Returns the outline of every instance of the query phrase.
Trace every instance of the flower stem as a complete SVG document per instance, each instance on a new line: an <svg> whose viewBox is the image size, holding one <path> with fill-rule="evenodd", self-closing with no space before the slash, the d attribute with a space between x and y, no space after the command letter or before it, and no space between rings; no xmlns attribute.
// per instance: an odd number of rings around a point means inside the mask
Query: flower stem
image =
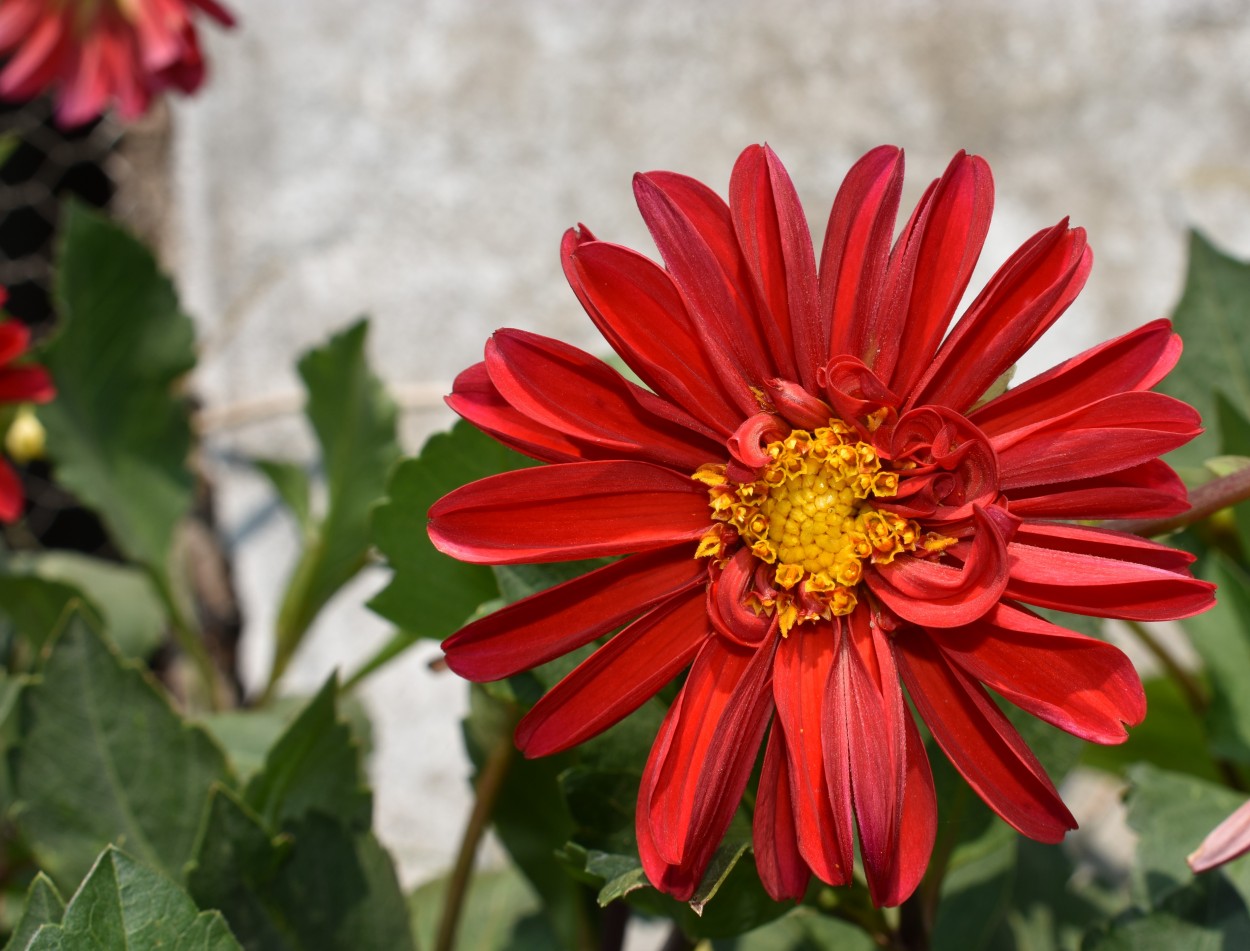
<svg viewBox="0 0 1250 951"><path fill-rule="evenodd" d="M1198 679L1181 665L1147 627L1138 621L1127 620L1123 622L1134 634L1141 643L1161 665L1170 679L1175 683L1191 710L1199 717L1204 716L1209 706L1210 700Z"/></svg>
<svg viewBox="0 0 1250 951"><path fill-rule="evenodd" d="M1246 500L1250 498L1250 466L1213 480L1195 488L1190 493L1191 507L1185 512L1178 515L1160 519L1145 519L1111 522L1109 526L1118 530L1148 537L1164 535L1186 527L1222 509Z"/></svg>
<svg viewBox="0 0 1250 951"><path fill-rule="evenodd" d="M1136 621L1124 621L1126 625L1163 667L1180 691L1189 707L1198 718L1204 717L1210 705L1210 698L1198 679L1181 665L1146 626ZM1224 758L1213 755L1212 762L1226 785L1235 790L1245 791L1245 784L1235 764Z"/></svg>
<svg viewBox="0 0 1250 951"><path fill-rule="evenodd" d="M490 751L476 780L473 807L465 827L445 898L435 951L453 951L459 921L467 893L478 848L485 833L515 754L511 730L503 732Z"/></svg>

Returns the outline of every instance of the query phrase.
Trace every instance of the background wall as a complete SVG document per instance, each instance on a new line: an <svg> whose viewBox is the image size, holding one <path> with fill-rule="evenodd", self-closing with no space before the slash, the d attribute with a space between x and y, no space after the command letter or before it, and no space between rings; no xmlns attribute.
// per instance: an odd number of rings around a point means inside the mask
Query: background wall
<svg viewBox="0 0 1250 951"><path fill-rule="evenodd" d="M1025 237L1067 215L1089 229L1096 265L1083 296L1021 369L1021 379L1107 336L1167 313L1181 291L1188 226L1246 257L1250 249L1250 3L1233 0L1057 0L1006 4L977 0L874 0L870 2L629 2L402 0L235 0L242 28L230 34L207 31L214 76L200 98L175 105L174 235L170 254L188 305L199 319L205 354L195 386L210 411L210 460L249 624L246 657L250 682L263 677L276 601L294 556L295 530L241 459L250 453L311 460L311 438L301 423L294 358L363 311L373 315L373 363L404 401L407 448L451 421L439 398L498 326L525 327L604 350L561 277L557 251L563 229L582 220L600 236L652 252L629 190L632 172L663 167L692 174L724 192L736 154L747 144L767 140L787 163L819 236L841 176L856 157L882 141L907 148L909 204L960 148L985 155L998 187L995 217L974 290ZM375 678L364 695L376 726L377 820L409 884L446 866L468 803L457 722L466 692L453 675L429 673L436 646L423 644ZM384 579L374 572L328 610L286 682L289 691L309 691L334 667L366 653L386 636L385 625L358 606Z"/></svg>

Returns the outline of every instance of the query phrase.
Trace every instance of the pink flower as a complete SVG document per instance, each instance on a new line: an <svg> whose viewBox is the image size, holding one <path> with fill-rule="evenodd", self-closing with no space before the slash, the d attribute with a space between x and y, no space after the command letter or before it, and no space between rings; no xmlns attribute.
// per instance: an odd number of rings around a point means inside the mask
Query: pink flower
<svg viewBox="0 0 1250 951"><path fill-rule="evenodd" d="M89 121L114 104L123 120L134 120L145 113L154 95L170 87L192 94L203 81L205 70L193 16L201 10L225 26L234 25L232 15L214 0L5 0L0 9L0 54L9 57L0 74L0 97L14 101L27 100L49 90L56 89L58 122L72 127Z"/></svg>

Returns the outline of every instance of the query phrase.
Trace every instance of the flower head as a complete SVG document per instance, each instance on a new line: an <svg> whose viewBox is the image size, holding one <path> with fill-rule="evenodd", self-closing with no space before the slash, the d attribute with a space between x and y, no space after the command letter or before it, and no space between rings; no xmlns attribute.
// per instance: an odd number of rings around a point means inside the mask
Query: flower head
<svg viewBox="0 0 1250 951"><path fill-rule="evenodd" d="M55 396L55 389L47 371L39 366L17 363L28 349L30 336L28 329L18 320L7 318L0 321L0 404L38 403L47 402ZM0 522L10 523L20 517L23 509L24 495L19 477L5 459L0 458ZM0 286L0 309L7 299L7 291Z"/></svg>
<svg viewBox="0 0 1250 951"><path fill-rule="evenodd" d="M640 785L636 827L642 863L654 885L682 899L691 896L741 800L762 743L766 745L753 818L756 866L773 897L800 897L812 873L832 885L851 881L856 830L872 900L897 905L917 887L935 838L936 802L929 762L905 694L942 750L980 796L1010 825L1039 841L1056 842L1076 824L1043 769L988 690L1047 722L1094 742L1119 743L1146 712L1139 676L1119 649L1044 621L1031 607L1141 620L1187 617L1212 604L1212 587L1188 574L1189 555L1080 521L1170 515L1186 509L1185 488L1160 457L1200 432L1198 416L1188 405L1150 390L1176 362L1181 344L1162 320L1094 348L997 397L985 395L1075 299L1092 265L1084 231L1062 222L1031 237L950 327L986 237L992 202L991 171L981 158L960 153L926 192L896 239L903 152L880 146L855 163L836 197L818 260L792 182L770 148L748 147L733 169L728 205L698 181L665 171L636 176L634 192L665 266L578 229L566 233L561 252L568 281L603 336L648 388L633 385L599 360L560 341L509 329L492 336L483 361L459 375L449 405L483 431L548 465L489 477L448 494L430 509L429 535L441 550L468 562L500 564L627 556L470 624L443 643L450 667L474 681L510 677L624 627L541 699L519 725L516 740L527 756L550 754L585 740L627 715L685 669L689 671L655 741Z"/></svg>
<svg viewBox="0 0 1250 951"><path fill-rule="evenodd" d="M200 10L227 27L234 22L230 13L215 0L6 0L0 12L0 55L9 59L0 71L0 97L14 101L26 100L56 88L58 122L71 127L90 121L113 104L124 121L134 120L146 112L153 96L168 88L193 93L204 79L205 67L199 46L194 18Z"/></svg>

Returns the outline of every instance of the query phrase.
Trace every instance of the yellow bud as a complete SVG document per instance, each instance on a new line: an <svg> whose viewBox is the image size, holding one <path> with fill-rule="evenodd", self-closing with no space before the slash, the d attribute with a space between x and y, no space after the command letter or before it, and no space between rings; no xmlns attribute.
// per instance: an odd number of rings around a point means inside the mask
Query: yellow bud
<svg viewBox="0 0 1250 951"><path fill-rule="evenodd" d="M35 415L32 406L24 403L19 409L5 436L5 449L12 459L20 464L43 458L46 446L46 431Z"/></svg>

